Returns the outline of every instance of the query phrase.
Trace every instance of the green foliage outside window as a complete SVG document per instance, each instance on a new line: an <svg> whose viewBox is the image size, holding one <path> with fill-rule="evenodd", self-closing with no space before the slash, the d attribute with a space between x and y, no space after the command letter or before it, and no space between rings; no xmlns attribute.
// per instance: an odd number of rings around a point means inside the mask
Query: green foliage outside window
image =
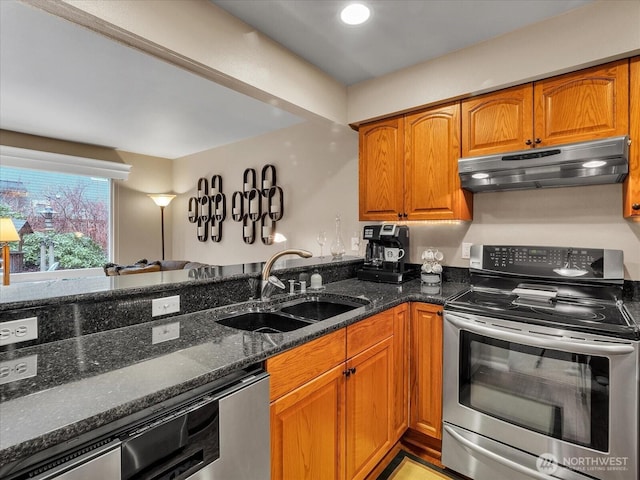
<svg viewBox="0 0 640 480"><path fill-rule="evenodd" d="M101 246L90 238L72 233L51 233L47 234L39 232L25 235L23 248L25 269L30 271L38 270L40 265L41 245L43 241L52 241L54 245L55 261L59 263L58 269L73 269L82 268L101 267L107 262L107 258ZM48 248L46 254L48 256Z"/></svg>

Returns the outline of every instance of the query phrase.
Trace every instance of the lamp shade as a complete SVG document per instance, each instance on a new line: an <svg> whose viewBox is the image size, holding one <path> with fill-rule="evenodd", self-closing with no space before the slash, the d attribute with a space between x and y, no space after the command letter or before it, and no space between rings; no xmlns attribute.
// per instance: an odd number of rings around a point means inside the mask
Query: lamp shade
<svg viewBox="0 0 640 480"><path fill-rule="evenodd" d="M149 194L148 196L155 202L157 206L164 207L168 206L172 200L176 197L176 195L168 194Z"/></svg>
<svg viewBox="0 0 640 480"><path fill-rule="evenodd" d="M15 227L11 218L0 218L0 242L8 242L19 241L20 239L19 235Z"/></svg>

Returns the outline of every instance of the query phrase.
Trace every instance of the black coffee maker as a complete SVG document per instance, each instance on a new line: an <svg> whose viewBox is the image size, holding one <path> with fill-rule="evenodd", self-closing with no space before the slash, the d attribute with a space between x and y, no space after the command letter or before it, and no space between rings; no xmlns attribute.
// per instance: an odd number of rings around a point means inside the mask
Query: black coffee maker
<svg viewBox="0 0 640 480"><path fill-rule="evenodd" d="M399 284L418 277L420 272L419 266L408 264L410 243L409 238L409 229L406 225L385 224L381 225L368 225L363 228L363 239L368 241L364 265L357 273L357 277L362 280Z"/></svg>

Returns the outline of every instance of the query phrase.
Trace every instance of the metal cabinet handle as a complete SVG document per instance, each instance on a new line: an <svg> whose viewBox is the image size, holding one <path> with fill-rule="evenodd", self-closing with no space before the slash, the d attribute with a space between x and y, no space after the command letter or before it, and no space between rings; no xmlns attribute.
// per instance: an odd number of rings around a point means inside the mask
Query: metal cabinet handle
<svg viewBox="0 0 640 480"><path fill-rule="evenodd" d="M356 368L354 367L350 368L348 368L344 371L341 373L347 377L348 377L352 374L355 374L356 372Z"/></svg>
<svg viewBox="0 0 640 480"><path fill-rule="evenodd" d="M449 427L445 425L444 428L454 439L470 450L472 450L505 466L528 476L541 480L556 480L557 478L529 468L501 456L485 448L475 444L462 436Z"/></svg>
<svg viewBox="0 0 640 480"><path fill-rule="evenodd" d="M531 139L526 139L528 140L524 143L528 146L532 145L533 143Z"/></svg>
<svg viewBox="0 0 640 480"><path fill-rule="evenodd" d="M640 205L639 203L636 203L632 204L631 208L633 209L631 210L640 210Z"/></svg>
<svg viewBox="0 0 640 480"><path fill-rule="evenodd" d="M535 144L539 144L541 143L541 139L540 138L536 138L534 142Z"/></svg>

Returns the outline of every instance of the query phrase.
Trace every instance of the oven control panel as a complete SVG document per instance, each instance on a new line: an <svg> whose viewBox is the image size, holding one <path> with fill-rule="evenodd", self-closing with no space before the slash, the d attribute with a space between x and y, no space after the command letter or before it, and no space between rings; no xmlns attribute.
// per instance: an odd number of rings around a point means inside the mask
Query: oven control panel
<svg viewBox="0 0 640 480"><path fill-rule="evenodd" d="M472 245L470 267L475 270L541 277L597 279L611 279L624 278L622 251L605 249L562 247L495 245Z"/></svg>

